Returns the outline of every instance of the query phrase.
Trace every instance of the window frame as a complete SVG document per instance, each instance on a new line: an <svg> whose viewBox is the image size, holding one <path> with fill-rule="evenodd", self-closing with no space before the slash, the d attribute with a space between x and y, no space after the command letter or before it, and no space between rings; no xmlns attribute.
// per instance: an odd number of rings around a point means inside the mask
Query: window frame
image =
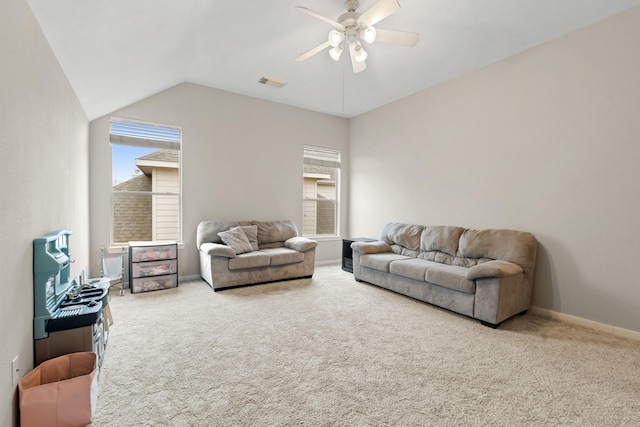
<svg viewBox="0 0 640 427"><path fill-rule="evenodd" d="M182 127L180 126L120 117L116 116L109 116L109 134L110 152L109 163L110 187L109 194L110 248L118 249L127 246L129 242L114 242L114 194L141 195L152 197L152 207L154 196L176 196L178 203L178 235L175 240L179 245L183 245L183 194L182 177L183 173L182 154ZM161 150L170 149L178 152L178 191L174 192L141 191L137 190L127 191L114 191L113 158L114 145L149 148ZM136 136L113 133L114 122L146 126L152 128L174 130L166 134L161 133L141 134ZM155 233L152 229L152 240Z"/></svg>
<svg viewBox="0 0 640 427"><path fill-rule="evenodd" d="M320 240L323 239L332 239L340 236L340 229L341 217L340 213L341 195L341 172L342 174L341 150L333 148L305 145L303 147L303 173L302 216L303 214L301 236L308 237ZM309 198L305 196L305 165L311 165L335 168L335 200L318 198ZM334 203L334 228L333 233L327 234L317 234L317 209L316 212L316 233L312 234L305 233L305 202L327 202L328 200Z"/></svg>

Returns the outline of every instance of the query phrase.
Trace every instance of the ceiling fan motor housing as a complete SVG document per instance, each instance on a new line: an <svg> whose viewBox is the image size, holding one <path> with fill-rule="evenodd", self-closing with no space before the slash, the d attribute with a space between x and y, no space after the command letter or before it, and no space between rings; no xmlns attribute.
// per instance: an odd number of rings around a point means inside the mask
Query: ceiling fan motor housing
<svg viewBox="0 0 640 427"><path fill-rule="evenodd" d="M348 12L343 14L338 18L338 22L344 27L343 33L347 39L357 39L360 28L359 19L362 13L356 12Z"/></svg>
<svg viewBox="0 0 640 427"><path fill-rule="evenodd" d="M348 11L348 12L352 12L356 11L359 6L359 1L357 0L349 0L345 1L345 6Z"/></svg>

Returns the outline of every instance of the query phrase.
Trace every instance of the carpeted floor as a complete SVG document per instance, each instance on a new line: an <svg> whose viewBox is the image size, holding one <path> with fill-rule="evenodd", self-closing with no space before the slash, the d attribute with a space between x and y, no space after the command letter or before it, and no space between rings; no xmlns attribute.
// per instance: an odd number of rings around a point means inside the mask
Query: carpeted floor
<svg viewBox="0 0 640 427"><path fill-rule="evenodd" d="M355 280L338 266L320 266L313 278L215 292L203 281L183 282L175 289L140 294L113 295L110 304L114 319L101 375L97 412L92 426L483 426L640 426L640 343L530 315L513 318L494 331L478 322Z"/></svg>

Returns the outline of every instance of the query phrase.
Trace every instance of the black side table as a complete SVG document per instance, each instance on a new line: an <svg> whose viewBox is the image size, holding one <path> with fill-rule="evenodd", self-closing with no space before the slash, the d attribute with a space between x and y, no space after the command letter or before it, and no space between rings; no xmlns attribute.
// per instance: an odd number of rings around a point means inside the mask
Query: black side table
<svg viewBox="0 0 640 427"><path fill-rule="evenodd" d="M373 242L378 240L370 238L344 238L342 242L342 269L348 272L353 273L353 258L351 246L351 243L356 242Z"/></svg>

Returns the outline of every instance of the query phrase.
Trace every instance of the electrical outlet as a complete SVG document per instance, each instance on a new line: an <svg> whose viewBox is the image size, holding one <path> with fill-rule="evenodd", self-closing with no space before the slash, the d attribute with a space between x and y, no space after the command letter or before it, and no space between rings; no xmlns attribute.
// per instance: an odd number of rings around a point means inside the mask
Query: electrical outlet
<svg viewBox="0 0 640 427"><path fill-rule="evenodd" d="M18 354L12 361L12 372L13 384L15 387L18 383L20 378L19 357Z"/></svg>

